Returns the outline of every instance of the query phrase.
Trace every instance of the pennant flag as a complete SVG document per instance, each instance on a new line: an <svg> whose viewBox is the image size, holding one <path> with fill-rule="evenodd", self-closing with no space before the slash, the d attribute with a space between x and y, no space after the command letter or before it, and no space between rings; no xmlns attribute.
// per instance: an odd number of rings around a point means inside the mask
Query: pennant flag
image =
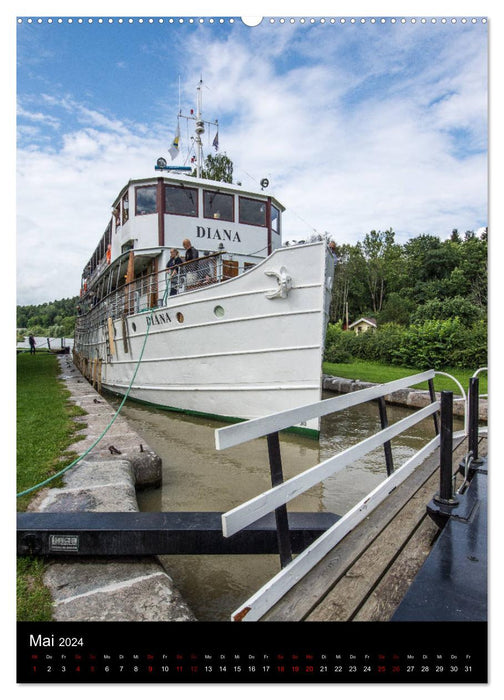
<svg viewBox="0 0 504 700"><path fill-rule="evenodd" d="M219 132L217 132L213 141L213 145L216 151L218 151L219 144L218 133Z"/></svg>
<svg viewBox="0 0 504 700"><path fill-rule="evenodd" d="M179 153L180 133L180 127L178 123L177 126L177 130L171 146L169 149L169 153L172 159L172 160L176 158L177 157Z"/></svg>

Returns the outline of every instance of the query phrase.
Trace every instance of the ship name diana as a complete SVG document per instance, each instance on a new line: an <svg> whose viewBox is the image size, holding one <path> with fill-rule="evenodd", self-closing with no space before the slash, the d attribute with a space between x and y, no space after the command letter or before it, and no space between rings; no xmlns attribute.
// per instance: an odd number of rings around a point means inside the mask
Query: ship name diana
<svg viewBox="0 0 504 700"><path fill-rule="evenodd" d="M209 227L197 226L197 237L200 238L217 239L222 241L227 240L235 242L241 242L241 240L238 232L236 230L234 233L230 230L224 229L221 231L218 229L213 230Z"/></svg>
<svg viewBox="0 0 504 700"><path fill-rule="evenodd" d="M166 323L172 323L171 319L168 313L158 313L151 316L153 317L147 317L147 325L160 325Z"/></svg>

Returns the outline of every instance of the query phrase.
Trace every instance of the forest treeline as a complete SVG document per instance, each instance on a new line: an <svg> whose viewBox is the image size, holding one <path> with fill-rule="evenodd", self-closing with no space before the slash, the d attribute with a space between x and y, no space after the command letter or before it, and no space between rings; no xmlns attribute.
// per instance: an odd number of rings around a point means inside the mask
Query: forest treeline
<svg viewBox="0 0 504 700"><path fill-rule="evenodd" d="M44 336L57 338L62 337L68 338L73 337L79 297L58 300L37 305L17 306L17 329L23 334L32 334L35 336Z"/></svg>
<svg viewBox="0 0 504 700"><path fill-rule="evenodd" d="M479 236L469 230L462 235L455 229L447 240L428 234L419 235L403 244L397 244L392 229L383 232L373 230L355 245L345 244L336 246L337 260L326 346L325 360L336 362L345 362L357 358L415 367L431 367L438 370L443 366L470 367L487 363L487 306L488 302L487 229ZM343 328L362 317L373 318L377 324L376 331L358 335Z"/></svg>

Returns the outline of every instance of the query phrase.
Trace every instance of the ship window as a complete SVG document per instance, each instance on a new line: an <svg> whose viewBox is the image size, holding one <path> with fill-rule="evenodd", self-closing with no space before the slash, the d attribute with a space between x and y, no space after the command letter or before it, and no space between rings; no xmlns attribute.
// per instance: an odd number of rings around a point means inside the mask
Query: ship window
<svg viewBox="0 0 504 700"><path fill-rule="evenodd" d="M266 226L266 202L243 197L239 197L239 219L240 223L262 226Z"/></svg>
<svg viewBox="0 0 504 700"><path fill-rule="evenodd" d="M157 199L157 188L155 184L151 186L136 187L136 215L142 215L156 213L157 209L156 203Z"/></svg>
<svg viewBox="0 0 504 700"><path fill-rule="evenodd" d="M217 192L205 191L204 194L204 217L213 219L229 221L234 221L234 196L229 194L225 194Z"/></svg>
<svg viewBox="0 0 504 700"><path fill-rule="evenodd" d="M191 188L165 185L165 213L192 216L198 216L198 190Z"/></svg>
<svg viewBox="0 0 504 700"><path fill-rule="evenodd" d="M129 203L128 192L126 192L123 198L122 203L122 224L126 223L129 217Z"/></svg>
<svg viewBox="0 0 504 700"><path fill-rule="evenodd" d="M280 234L280 211L276 207L272 205L271 208L271 227L274 232L278 234Z"/></svg>

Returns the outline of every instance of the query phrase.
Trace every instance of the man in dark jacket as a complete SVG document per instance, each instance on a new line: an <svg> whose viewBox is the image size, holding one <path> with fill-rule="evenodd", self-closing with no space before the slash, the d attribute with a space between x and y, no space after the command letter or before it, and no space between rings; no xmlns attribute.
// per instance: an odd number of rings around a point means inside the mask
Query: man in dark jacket
<svg viewBox="0 0 504 700"><path fill-rule="evenodd" d="M185 260L186 262L197 259L199 255L198 251L193 247L189 239L185 239L183 242L183 246L186 251L185 256Z"/></svg>
<svg viewBox="0 0 504 700"><path fill-rule="evenodd" d="M187 270L187 286L194 286L198 281L198 276L197 272L198 266L197 259L199 255L198 251L193 247L189 239L185 239L183 242L183 246L186 252L185 255L185 262L187 263L193 261L191 264L186 266Z"/></svg>

